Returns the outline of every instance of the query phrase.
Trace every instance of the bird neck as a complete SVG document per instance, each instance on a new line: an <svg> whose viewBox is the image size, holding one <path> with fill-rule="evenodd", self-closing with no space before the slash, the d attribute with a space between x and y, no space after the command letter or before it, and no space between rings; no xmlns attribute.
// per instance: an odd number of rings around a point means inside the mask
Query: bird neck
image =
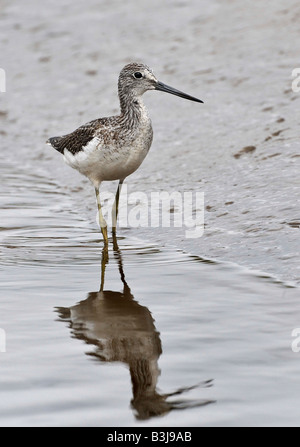
<svg viewBox="0 0 300 447"><path fill-rule="evenodd" d="M141 96L137 96L120 92L119 95L120 100L121 116L127 122L132 126L138 125L141 120L148 115L146 108L144 104Z"/></svg>

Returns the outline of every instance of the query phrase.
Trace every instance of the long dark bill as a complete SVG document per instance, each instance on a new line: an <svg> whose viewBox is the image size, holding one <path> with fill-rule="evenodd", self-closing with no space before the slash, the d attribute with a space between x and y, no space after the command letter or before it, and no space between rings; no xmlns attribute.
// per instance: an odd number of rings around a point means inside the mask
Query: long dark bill
<svg viewBox="0 0 300 447"><path fill-rule="evenodd" d="M158 82L156 85L156 90L166 92L183 98L186 99L200 103L203 103L203 101L194 97L184 93L165 84L161 82Z"/></svg>

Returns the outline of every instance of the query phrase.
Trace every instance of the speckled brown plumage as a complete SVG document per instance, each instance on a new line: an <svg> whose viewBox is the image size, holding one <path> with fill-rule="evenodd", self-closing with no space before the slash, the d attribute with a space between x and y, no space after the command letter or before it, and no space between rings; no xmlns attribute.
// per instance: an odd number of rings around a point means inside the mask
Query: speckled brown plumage
<svg viewBox="0 0 300 447"><path fill-rule="evenodd" d="M62 136L50 138L47 143L52 145L57 151L63 154L67 150L70 154L75 155L81 151L96 137L99 144L96 149L101 150L101 145L107 148L110 144L120 147L127 143L133 143L141 120L147 114L140 96L148 90L160 90L180 96L193 101L202 102L196 98L192 97L170 87L158 82L150 68L144 64L136 63L132 63L125 66L120 74L118 84L118 91L120 102L121 114L118 116L97 119L81 126L72 133ZM140 74L142 78L135 78L136 73ZM149 128L150 134L153 128Z"/></svg>
<svg viewBox="0 0 300 447"><path fill-rule="evenodd" d="M121 113L117 116L97 119L80 127L73 132L63 136L50 138L47 142L63 155L66 163L90 179L95 188L99 213L99 220L106 245L108 240L105 222L101 213L101 205L99 193L100 184L104 181L110 181L119 180L121 186L125 178L137 170L147 155L152 143L153 132L150 118L142 99L143 94L149 90L158 90L173 94L197 102L202 101L164 84L158 81L151 70L145 65L137 63L132 63L125 66L122 70L119 77L118 86ZM118 209L119 193L116 197L115 211ZM116 221L116 215L113 220Z"/></svg>
<svg viewBox="0 0 300 447"><path fill-rule="evenodd" d="M63 154L64 150L68 150L72 154L74 155L80 151L93 139L96 134L101 134L105 138L107 127L111 127L113 125L112 121L115 121L114 116L109 118L103 118L97 119L83 125L71 133L63 136L55 137L50 138L47 142L51 144L57 151Z"/></svg>

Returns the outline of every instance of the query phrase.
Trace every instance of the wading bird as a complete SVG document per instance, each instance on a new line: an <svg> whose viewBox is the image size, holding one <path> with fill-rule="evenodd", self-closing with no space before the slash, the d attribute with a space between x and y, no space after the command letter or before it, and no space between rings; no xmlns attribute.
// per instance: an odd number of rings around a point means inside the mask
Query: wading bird
<svg viewBox="0 0 300 447"><path fill-rule="evenodd" d="M107 225L102 213L99 189L102 182L119 180L119 183L112 212L113 234L116 233L119 200L122 184L127 177L137 170L145 158L150 148L152 142L153 132L150 118L142 100L142 95L149 90L156 90L165 92L200 103L204 102L173 88L157 80L151 69L146 65L138 63L132 63L125 66L119 75L118 88L121 112L118 116L97 119L80 127L72 133L62 136L50 138L47 142L63 155L66 163L90 179L95 189L99 215L99 222L106 247L108 244Z"/></svg>

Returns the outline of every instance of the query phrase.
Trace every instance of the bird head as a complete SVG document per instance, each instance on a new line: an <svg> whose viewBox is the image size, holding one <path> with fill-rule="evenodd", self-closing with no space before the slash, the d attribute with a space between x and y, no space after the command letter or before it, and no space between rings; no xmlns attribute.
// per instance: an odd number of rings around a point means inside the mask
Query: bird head
<svg viewBox="0 0 300 447"><path fill-rule="evenodd" d="M200 99L196 98L163 83L158 80L151 69L146 65L138 63L132 63L125 66L122 70L119 77L119 92L120 96L125 94L134 97L138 97L142 95L149 90L156 90L161 91L175 95L195 102L204 103Z"/></svg>

